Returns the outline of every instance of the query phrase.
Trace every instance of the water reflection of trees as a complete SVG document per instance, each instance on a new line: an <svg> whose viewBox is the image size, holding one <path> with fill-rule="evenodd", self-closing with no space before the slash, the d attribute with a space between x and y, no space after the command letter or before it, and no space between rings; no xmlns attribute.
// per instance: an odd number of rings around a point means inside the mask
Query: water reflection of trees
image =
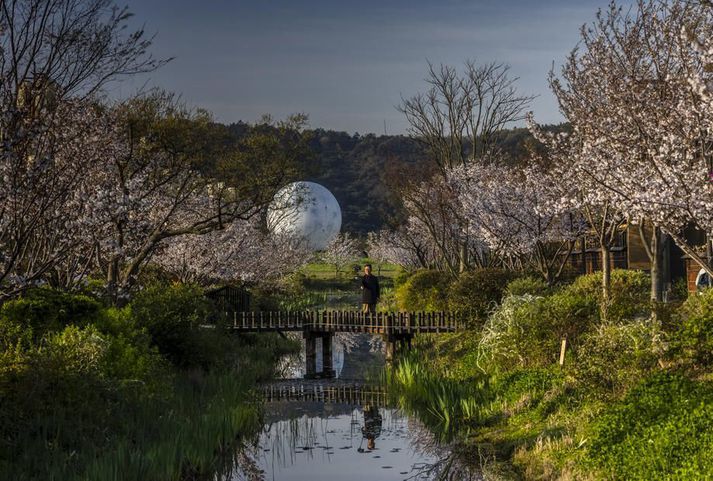
<svg viewBox="0 0 713 481"><path fill-rule="evenodd" d="M315 457L318 449L324 457L329 455L337 436L329 429L330 417L310 417L305 415L300 417L279 420L266 424L261 434L249 445L243 445L235 461L235 465L229 477L224 481L261 481L265 479L265 473L260 467L261 461L263 466L270 466L272 473L276 472L275 467L287 468L294 464L297 459L297 454L311 458ZM359 431L358 410L352 407L351 412L350 434L352 439L349 443L353 445L353 440L362 435Z"/></svg>
<svg viewBox="0 0 713 481"><path fill-rule="evenodd" d="M413 474L404 479L411 481L431 480L446 481L486 481L519 479L512 471L510 466L498 461L492 448L488 446L480 446L459 440L444 442L442 437L432 431L420 421L414 418L409 418L409 425L411 446L416 451L437 460L432 463L421 463Z"/></svg>

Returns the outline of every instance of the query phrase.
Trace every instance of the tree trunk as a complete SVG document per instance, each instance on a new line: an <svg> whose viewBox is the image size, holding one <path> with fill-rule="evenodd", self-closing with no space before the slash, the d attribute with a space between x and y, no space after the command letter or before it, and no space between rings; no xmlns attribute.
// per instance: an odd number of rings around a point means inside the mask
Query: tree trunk
<svg viewBox="0 0 713 481"><path fill-rule="evenodd" d="M661 275L661 282L662 298L663 302L668 302L671 285L671 261L670 238L666 234L662 232L660 241L661 243L661 265L660 269Z"/></svg>
<svg viewBox="0 0 713 481"><path fill-rule="evenodd" d="M651 300L658 303L663 301L663 277L664 271L662 263L663 259L663 251L664 243L662 238L662 234L659 228L654 228L654 232L652 238L652 252L651 285Z"/></svg>
<svg viewBox="0 0 713 481"><path fill-rule="evenodd" d="M611 298L611 252L609 246L602 244L601 246L602 276L602 298L600 306L600 311L601 319L604 321L608 320L608 310Z"/></svg>
<svg viewBox="0 0 713 481"><path fill-rule="evenodd" d="M650 261L650 272L651 280L650 299L652 307L652 317L656 319L658 306L663 300L663 286L662 277L663 273L661 268L664 244L663 239L664 234L660 227L653 225L651 238L647 240L645 232L643 220L639 225L639 232L642 242Z"/></svg>
<svg viewBox="0 0 713 481"><path fill-rule="evenodd" d="M118 259L112 258L109 262L108 266L107 275L107 287L106 285L107 294L112 305L117 305L118 297L118 280L119 272Z"/></svg>
<svg viewBox="0 0 713 481"><path fill-rule="evenodd" d="M663 235L659 227L654 227L653 229L650 247L651 247L651 289L650 296L652 308L652 318L657 320L658 314L658 309L663 301L663 270L662 266L663 250L664 243L662 237Z"/></svg>
<svg viewBox="0 0 713 481"><path fill-rule="evenodd" d="M467 265L467 257L468 253L467 248L467 243L468 242L464 241L463 242L460 246L459 253L459 273L463 273L466 269Z"/></svg>

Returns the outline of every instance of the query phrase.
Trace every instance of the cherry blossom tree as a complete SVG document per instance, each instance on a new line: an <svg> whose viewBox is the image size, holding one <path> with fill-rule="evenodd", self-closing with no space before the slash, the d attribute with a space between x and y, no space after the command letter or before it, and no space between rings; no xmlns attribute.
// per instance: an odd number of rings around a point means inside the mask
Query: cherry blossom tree
<svg viewBox="0 0 713 481"><path fill-rule="evenodd" d="M247 220L237 219L223 228L203 235L189 234L167 240L153 261L182 282L198 283L205 286L218 283L229 283L234 282L249 283L264 282L276 279L301 267L312 255L310 251L290 238L265 232L258 217Z"/></svg>
<svg viewBox="0 0 713 481"><path fill-rule="evenodd" d="M613 2L605 11L600 11L593 25L582 28L582 45L574 50L563 66L561 79L552 75L551 84L564 114L572 125L576 147L571 162L593 188L590 192L602 213L606 205L619 213L605 223L611 233L622 214L631 223L652 225L652 233L644 242L651 261L652 301L662 301L661 259L667 233L696 259L695 252L687 246L682 234L684 228L694 225L708 231L710 211L710 130L701 114L701 97L691 86L691 79L706 75L701 59L689 41L684 41L681 32L693 24L697 32L711 32L711 13L698 4L678 0L664 2L639 0L633 10L624 10Z"/></svg>
<svg viewBox="0 0 713 481"><path fill-rule="evenodd" d="M408 118L410 135L424 144L437 172L430 180L416 183L404 192L405 207L416 226L411 230L430 237L432 247L438 249L443 269L455 276L471 265L478 265L480 261L479 243L471 238L468 231L468 222L463 219L446 179L450 170L476 161L485 162L495 154L498 134L511 123L523 119L532 98L519 93L515 87L518 78L511 78L508 65L496 63L477 64L467 60L461 73L454 66L442 65L437 67L430 63L426 80L429 87L427 91L404 99L398 109Z"/></svg>
<svg viewBox="0 0 713 481"><path fill-rule="evenodd" d="M146 51L151 43L142 30L132 32L125 27L130 14L107 0L60 0L49 2L38 0L15 0L2 3L0 10L0 170L0 299L16 294L29 285L46 281L46 277L70 278L59 265L78 242L82 215L87 212L80 184L96 145L92 144L96 114L92 105L92 97L108 83L120 77L153 70L164 62L152 58ZM88 265L85 258L71 269L87 271Z"/></svg>
<svg viewBox="0 0 713 481"><path fill-rule="evenodd" d="M428 256L433 263L431 266L449 273L455 277L468 264L467 235L467 221L463 217L458 203L456 194L446 180L439 175L435 175L430 179L411 187L403 193L404 207L409 214L406 227L404 232L426 247L428 252L436 253Z"/></svg>
<svg viewBox="0 0 713 481"><path fill-rule="evenodd" d="M542 158L533 153L540 162L548 164L550 178L558 180L549 184L550 194L547 198L550 203L545 209L576 212L588 224L581 239L583 252L585 252L587 238L594 238L599 246L602 270L602 301L600 305L602 319L606 319L611 295L611 250L621 235L627 219L624 213L617 208L616 199L592 177L589 159L582 156L582 147L579 131L575 125L575 132L554 134L544 130L534 122L533 117L529 116L528 125L534 136L547 147L547 159Z"/></svg>
<svg viewBox="0 0 713 481"><path fill-rule="evenodd" d="M581 232L582 224L568 209L554 209L552 185L558 181L543 168L535 164L520 169L494 164L486 165L475 163L468 166L455 169L448 176L459 196L460 204L469 223L469 229L491 249L504 255L521 259L539 272L548 283L553 283L561 275L573 248L574 242Z"/></svg>
<svg viewBox="0 0 713 481"><path fill-rule="evenodd" d="M159 93L150 96L138 98L111 111L106 120L106 138L114 139L113 148L99 165L91 180L96 192L92 199L99 222L95 232L98 249L98 263L105 275L112 298L119 299L128 295L143 268L169 239L189 235L204 235L224 228L237 220L249 219L261 212L272 199L274 194L298 168L293 157L304 145L304 138L295 131L301 127L300 120L248 137L237 151L222 152L222 143L212 141L214 125L206 112L189 110L174 101L173 96ZM213 163L221 180L199 170L212 157L218 158ZM287 135L295 139L285 141Z"/></svg>
<svg viewBox="0 0 713 481"><path fill-rule="evenodd" d="M429 265L426 250L423 243L418 242L418 238L413 235L407 235L395 230L387 229L382 229L381 231L368 233L367 240L367 250L369 257L377 261L380 265L386 263L390 263L398 265L407 270L411 270L419 268L427 268Z"/></svg>
<svg viewBox="0 0 713 481"><path fill-rule="evenodd" d="M353 262L359 255L357 247L357 241L347 232L337 234L320 255L322 261L334 267L336 277L340 276L340 273L343 268Z"/></svg>
<svg viewBox="0 0 713 481"><path fill-rule="evenodd" d="M89 194L83 181L92 161L100 151L96 138L95 121L98 117L95 107L84 101L68 101L54 107L56 111L41 135L27 137L23 142L23 156L9 148L0 154L0 282L2 297L9 297L29 286L55 279L63 279L62 271L69 266L67 259L84 245L88 218L93 214L87 199ZM90 256L85 256L66 274L71 279L76 270L88 271L91 264Z"/></svg>

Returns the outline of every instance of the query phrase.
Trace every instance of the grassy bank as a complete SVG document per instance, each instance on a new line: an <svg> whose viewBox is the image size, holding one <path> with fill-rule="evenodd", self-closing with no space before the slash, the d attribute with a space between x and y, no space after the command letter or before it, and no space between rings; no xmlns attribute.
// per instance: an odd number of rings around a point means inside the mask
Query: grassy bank
<svg viewBox="0 0 713 481"><path fill-rule="evenodd" d="M469 331L421 340L417 354L402 361L389 377L399 396L399 402L451 442L455 439L471 459L492 459L507 469L491 469L493 479L593 479L633 480L670 479L695 480L713 477L713 381L710 350L713 339L713 291L661 309L658 321L649 318L646 275L638 273L617 272L614 279L614 295L607 320L600 319L597 276L584 276L570 285L551 288L529 280L518 280L505 289L488 314L472 319ZM569 340L564 365L558 363L562 338Z"/></svg>
<svg viewBox="0 0 713 481"><path fill-rule="evenodd" d="M319 309L352 310L361 308L361 294L359 276L363 275L362 267L366 263L370 263L370 259L364 258L350 266L346 266L336 273L334 266L322 263L311 263L305 266L301 270L282 279L278 285L265 286L253 292L253 307L265 311ZM382 297L378 309L387 310L397 309L394 293L394 288L400 276L404 276L404 270L396 265L373 263L375 272L381 271L379 277Z"/></svg>
<svg viewBox="0 0 713 481"><path fill-rule="evenodd" d="M260 406L252 390L257 382L272 376L279 356L297 347L275 335L236 337L222 330L220 318L198 288L181 285L163 285L147 288L124 309L106 307L93 297L39 289L1 307L0 319L0 425L3 447L0 451L0 479L27 480L167 480L212 479L215 473L229 466L244 437L251 437L260 428ZM218 322L215 329L198 328L207 318Z"/></svg>

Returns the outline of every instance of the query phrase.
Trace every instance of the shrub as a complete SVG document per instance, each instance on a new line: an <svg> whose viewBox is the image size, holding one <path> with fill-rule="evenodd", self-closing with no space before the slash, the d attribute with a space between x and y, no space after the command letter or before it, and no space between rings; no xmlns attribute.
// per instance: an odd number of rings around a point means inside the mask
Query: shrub
<svg viewBox="0 0 713 481"><path fill-rule="evenodd" d="M408 280L414 273L414 272L402 268L398 270L396 275L393 279L393 283L394 287L398 289L400 287L405 284Z"/></svg>
<svg viewBox="0 0 713 481"><path fill-rule="evenodd" d="M617 321L639 317L648 317L650 310L650 280L648 274L641 271L614 269L611 274L611 286L610 301L607 311L609 321ZM601 271L578 277L569 288L575 294L595 301L599 304L602 299L602 278Z"/></svg>
<svg viewBox="0 0 713 481"><path fill-rule="evenodd" d="M587 458L608 479L646 480L657 479L706 479L713 470L713 388L710 384L692 381L678 374L656 373L646 379L633 389L620 401L610 407L592 424Z"/></svg>
<svg viewBox="0 0 713 481"><path fill-rule="evenodd" d="M509 282L505 290L507 295L516 296L528 295L539 296L545 295L550 292L550 288L546 282L541 278L530 276L515 279Z"/></svg>
<svg viewBox="0 0 713 481"><path fill-rule="evenodd" d="M129 305L130 311L138 327L145 328L150 335L153 343L164 356L176 366L185 367L199 366L209 368L218 358L217 351L223 343L224 336L216 335L215 329L199 329L200 324L206 323L215 314L212 310L210 301L205 298L201 289L195 286L180 284L164 285L156 284L140 292Z"/></svg>
<svg viewBox="0 0 713 481"><path fill-rule="evenodd" d="M74 376L88 376L93 375L102 378L101 363L106 352L108 344L95 327L91 326L81 329L75 326L69 326L60 332L48 337L39 350L41 354L40 361L46 363L59 372Z"/></svg>
<svg viewBox="0 0 713 481"><path fill-rule="evenodd" d="M446 274L438 271L430 270L418 271L408 278L408 280L399 287L396 294L400 309L411 311L439 311L447 309L447 298L448 288L451 278Z"/></svg>
<svg viewBox="0 0 713 481"><path fill-rule="evenodd" d="M558 360L561 340L566 337L570 345L575 344L580 336L591 329L596 319L597 305L595 300L579 294L568 287L546 297L537 297L529 295L506 297L500 306L485 323L479 349L479 364L481 368L508 369L518 366L546 366Z"/></svg>
<svg viewBox="0 0 713 481"><path fill-rule="evenodd" d="M525 366L529 360L526 347L528 332L529 317L528 312L533 304L540 299L529 295L521 296L507 296L497 310L493 312L484 325L478 348L478 366L483 370L507 370L516 366Z"/></svg>
<svg viewBox="0 0 713 481"><path fill-rule="evenodd" d="M682 305L674 317L678 320L679 327L672 335L672 353L676 356L677 360L699 366L710 366L713 362L713 289L707 289L696 295L690 296Z"/></svg>
<svg viewBox="0 0 713 481"><path fill-rule="evenodd" d="M129 389L133 392L144 397L164 393L170 379L166 363L155 346L152 346L152 339L146 329L139 327L131 315L130 308L108 308L97 322L96 326L107 341L106 352L101 365L103 374L108 378L119 382L121 387Z"/></svg>
<svg viewBox="0 0 713 481"><path fill-rule="evenodd" d="M4 439L13 439L26 434L22 430L22 425L40 426L53 435L77 438L74 432L55 433L57 426L67 416L100 425L105 414L107 386L101 368L102 361L106 352L106 342L95 327L79 328L75 326L68 326L60 332L47 335L39 346L22 352L23 362L10 366L6 365L0 372L0 404L4 408L0 412L0 432Z"/></svg>
<svg viewBox="0 0 713 481"><path fill-rule="evenodd" d="M473 320L484 320L491 311L500 303L507 285L514 275L512 272L501 269L491 268L483 268L462 273L456 281L452 283L449 289L447 303L450 310L465 314Z"/></svg>
<svg viewBox="0 0 713 481"><path fill-rule="evenodd" d="M577 351L575 368L578 380L587 388L607 394L622 394L632 383L641 378L657 367L658 360L664 352L663 334L658 323L641 319L624 324L607 323L600 325L592 332L586 334Z"/></svg>
<svg viewBox="0 0 713 481"><path fill-rule="evenodd" d="M99 317L102 307L98 301L85 295L67 293L51 289L41 288L29 290L23 298L9 301L3 304L0 310L0 323L30 329L35 340L39 340L42 336L49 332L55 332L70 324L81 326L88 325Z"/></svg>

